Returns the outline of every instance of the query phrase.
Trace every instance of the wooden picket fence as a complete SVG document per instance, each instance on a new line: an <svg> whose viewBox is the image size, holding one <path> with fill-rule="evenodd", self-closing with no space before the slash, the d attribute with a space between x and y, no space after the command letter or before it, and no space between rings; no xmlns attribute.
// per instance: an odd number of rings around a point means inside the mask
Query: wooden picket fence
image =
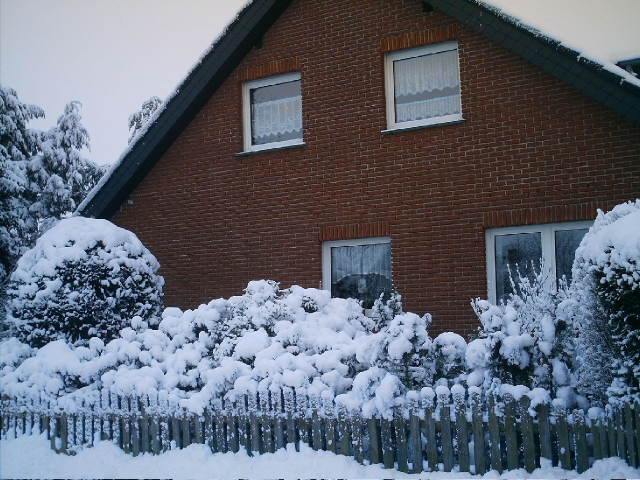
<svg viewBox="0 0 640 480"><path fill-rule="evenodd" d="M360 463L378 464L410 473L454 470L482 474L490 470L502 471L524 468L529 472L540 466L541 456L564 469L584 472L598 459L620 457L637 469L640 461L640 404L610 409L596 418L588 418L582 410L566 411L563 407L540 404L533 408L527 395L517 401L508 395L500 399L473 394L467 397L444 395L426 397L414 392L406 397L403 406L395 408L390 418L365 418L359 410L351 411L329 398L288 390L242 396L233 402L217 398L199 415L188 412L166 397L121 397L105 391L92 401L79 401L62 406L46 403L3 398L1 428L3 438L47 431L53 450L70 455L101 440L111 440L133 456L143 453L157 454L192 444L205 444L214 452L237 452L244 449L250 456L273 451L293 443L298 451L302 442L317 450L325 450L352 457Z"/></svg>

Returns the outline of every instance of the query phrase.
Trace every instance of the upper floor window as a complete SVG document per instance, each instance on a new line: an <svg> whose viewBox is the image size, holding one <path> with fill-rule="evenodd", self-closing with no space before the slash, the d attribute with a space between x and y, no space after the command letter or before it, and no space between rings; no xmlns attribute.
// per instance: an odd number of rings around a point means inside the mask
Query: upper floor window
<svg viewBox="0 0 640 480"><path fill-rule="evenodd" d="M543 268L547 274L547 280L553 282L564 277L570 283L572 278L571 272L576 249L593 222L586 222L571 222L530 226L499 228L487 230L486 234L487 248L487 260L489 295L490 301L495 302L506 301L508 297L513 291L510 279L510 269L515 281L517 277L516 266L522 275L534 279L532 265L539 270L541 258Z"/></svg>
<svg viewBox="0 0 640 480"><path fill-rule="evenodd" d="M244 151L256 151L293 145L302 144L303 140L302 129L302 103L300 74L296 72L247 82L242 87L243 100Z"/></svg>
<svg viewBox="0 0 640 480"><path fill-rule="evenodd" d="M331 290L331 296L341 298L354 298L360 300L364 309L372 309L374 301L384 293L390 293L392 288L391 273L391 241L389 237L376 237L370 238L323 242L323 288Z"/></svg>
<svg viewBox="0 0 640 480"><path fill-rule="evenodd" d="M459 67L457 42L453 41L440 44L389 53L385 57L385 81L387 104L387 119L388 129L409 128L458 121L462 120Z"/></svg>

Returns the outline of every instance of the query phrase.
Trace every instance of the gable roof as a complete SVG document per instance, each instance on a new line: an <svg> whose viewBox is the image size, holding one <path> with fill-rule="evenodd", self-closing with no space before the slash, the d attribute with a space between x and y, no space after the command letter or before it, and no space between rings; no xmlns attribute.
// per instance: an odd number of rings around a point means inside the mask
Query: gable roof
<svg viewBox="0 0 640 480"><path fill-rule="evenodd" d="M114 214L204 105L287 8L293 0L255 0L243 8L235 19L215 42L132 144L125 151L77 209L81 215L100 218L109 218ZM584 94L601 103L640 126L640 82L627 72L611 64L593 59L507 14L482 0L427 0L429 4L558 78Z"/></svg>

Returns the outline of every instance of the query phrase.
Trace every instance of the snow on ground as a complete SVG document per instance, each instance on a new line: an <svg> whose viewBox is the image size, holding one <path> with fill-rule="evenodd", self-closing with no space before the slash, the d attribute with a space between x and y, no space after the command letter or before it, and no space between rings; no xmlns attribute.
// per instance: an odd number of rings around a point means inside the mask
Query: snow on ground
<svg viewBox="0 0 640 480"><path fill-rule="evenodd" d="M155 456L146 454L136 457L126 454L109 442L104 441L73 456L58 455L50 449L49 442L43 434L0 441L0 478L187 478L191 479L210 478L426 478L442 479L463 478L503 478L507 479L528 478L574 478L583 479L640 478L640 470L632 468L618 458L597 461L593 467L582 474L550 466L536 470L530 474L522 469L504 473L500 475L494 470L480 477L458 472L446 473L442 472L411 475L373 465L363 466L352 459L326 452L316 452L303 444L299 453L291 446L286 450L249 458L246 453L212 454L205 446L197 445Z"/></svg>

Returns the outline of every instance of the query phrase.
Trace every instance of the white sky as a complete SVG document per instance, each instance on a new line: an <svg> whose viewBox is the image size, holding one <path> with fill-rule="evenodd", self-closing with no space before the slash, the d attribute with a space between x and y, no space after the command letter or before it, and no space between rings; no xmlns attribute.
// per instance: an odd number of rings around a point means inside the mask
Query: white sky
<svg viewBox="0 0 640 480"><path fill-rule="evenodd" d="M21 101L38 105L44 109L47 119L31 122L29 126L44 130L54 125L68 101L79 100L83 106L80 111L83 123L91 136L91 152L84 152L85 156L101 164L113 164L128 144L128 115L141 109L142 102L154 95L164 100L186 75L192 66L245 4L244 0L0 0L0 84L16 90Z"/></svg>
<svg viewBox="0 0 640 480"><path fill-rule="evenodd" d="M91 151L84 155L100 164L113 164L127 146L129 115L140 109L143 101L155 94L163 100L170 94L247 0L0 0L0 83L15 89L23 102L37 104L45 110L46 119L30 123L33 128L47 129L54 124L68 101L77 100L83 104L81 115L91 138ZM570 45L613 61L640 54L640 0L486 0Z"/></svg>

